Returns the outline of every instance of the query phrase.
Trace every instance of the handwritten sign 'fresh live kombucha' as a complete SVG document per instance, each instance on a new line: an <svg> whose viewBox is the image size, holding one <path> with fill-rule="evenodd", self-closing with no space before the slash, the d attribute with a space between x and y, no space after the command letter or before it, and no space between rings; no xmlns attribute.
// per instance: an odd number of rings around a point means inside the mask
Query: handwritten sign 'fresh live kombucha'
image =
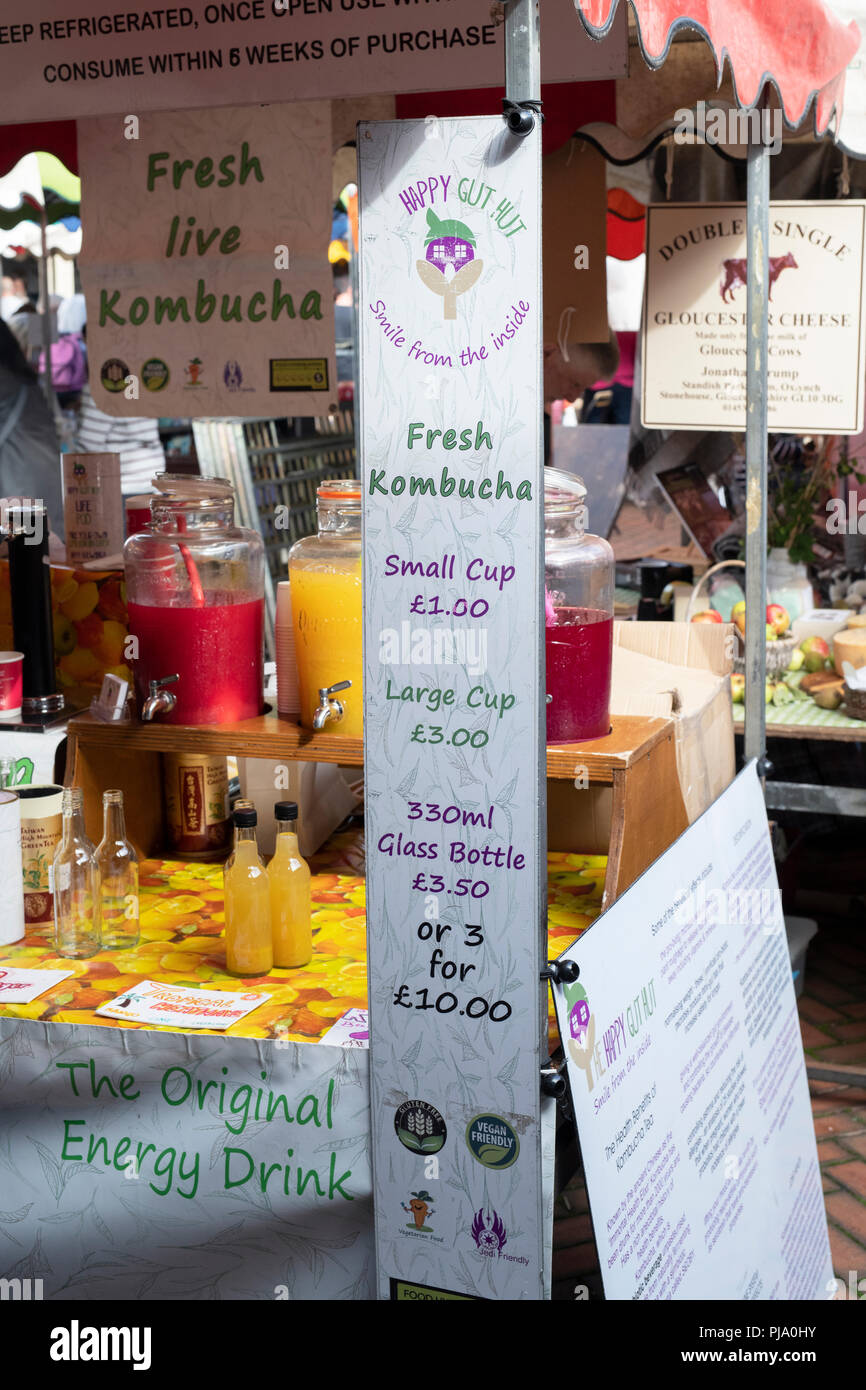
<svg viewBox="0 0 866 1390"><path fill-rule="evenodd" d="M745 429L747 249L745 206L736 204L663 204L647 209L647 273L643 328L642 421L646 427L663 429L740 430ZM865 201L771 203L768 278L769 318L768 405L770 430L800 433L856 433L862 428L866 358L866 300L863 293Z"/></svg>
<svg viewBox="0 0 866 1390"><path fill-rule="evenodd" d="M533 1300L544 1296L539 1060L543 1021L542 962L543 686L542 652L539 129L520 142L496 118L360 125L362 390L364 508L365 745L372 1096L379 1295L402 1280L462 1297Z"/></svg>

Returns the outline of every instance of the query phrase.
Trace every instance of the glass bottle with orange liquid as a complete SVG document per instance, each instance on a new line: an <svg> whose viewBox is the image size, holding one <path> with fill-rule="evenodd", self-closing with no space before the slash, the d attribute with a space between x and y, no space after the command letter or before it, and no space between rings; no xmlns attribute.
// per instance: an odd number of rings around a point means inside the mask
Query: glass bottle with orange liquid
<svg viewBox="0 0 866 1390"><path fill-rule="evenodd" d="M340 720L328 719L321 732L360 738L362 734L363 696L362 660L361 487L357 479L335 479L322 484L317 490L318 535L300 539L289 553L289 573L300 700L300 721L305 728L313 728L313 717L319 702L319 690L349 680L352 686L339 696L344 712Z"/></svg>
<svg viewBox="0 0 866 1390"><path fill-rule="evenodd" d="M252 977L267 974L273 967L273 955L269 885L267 871L259 855L256 837L257 813L252 807L234 811L235 847L224 867L226 966L230 974L242 977Z"/></svg>
<svg viewBox="0 0 866 1390"><path fill-rule="evenodd" d="M292 801L275 804L276 830L275 853L268 866L274 965L279 968L293 968L305 965L312 957L310 869L299 853L297 830L298 805Z"/></svg>

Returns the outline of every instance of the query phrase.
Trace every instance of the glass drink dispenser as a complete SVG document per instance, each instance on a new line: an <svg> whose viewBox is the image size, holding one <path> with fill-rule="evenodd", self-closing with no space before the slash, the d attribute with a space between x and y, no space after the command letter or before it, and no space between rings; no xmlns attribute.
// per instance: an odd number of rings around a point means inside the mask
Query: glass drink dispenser
<svg viewBox="0 0 866 1390"><path fill-rule="evenodd" d="M547 738L550 743L579 741L604 736L610 729L609 707L611 682L615 563L612 549L605 539L586 533L586 490L580 478L548 467L545 471L545 626L547 706Z"/></svg>
<svg viewBox="0 0 866 1390"><path fill-rule="evenodd" d="M151 527L129 538L124 547L130 636L137 640L138 650L132 660L140 718L184 725L224 724L260 715L263 701L264 547L258 533L234 526L234 499L231 485L223 479L164 474L154 479L158 494L151 499Z"/></svg>
<svg viewBox="0 0 866 1390"><path fill-rule="evenodd" d="M289 553L289 573L300 699L300 723L306 728L360 738L363 730L361 529L361 484L353 478L328 481L317 488L318 534L298 540Z"/></svg>

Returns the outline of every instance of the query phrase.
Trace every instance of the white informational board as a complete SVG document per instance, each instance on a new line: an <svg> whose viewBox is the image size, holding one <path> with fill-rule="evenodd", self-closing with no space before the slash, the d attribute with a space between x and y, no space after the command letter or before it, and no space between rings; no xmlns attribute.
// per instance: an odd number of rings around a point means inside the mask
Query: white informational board
<svg viewBox="0 0 866 1390"><path fill-rule="evenodd" d="M545 1018L540 973L546 941L543 901L544 758L541 432L540 125L522 140L510 134L500 116L359 125L361 382L364 519L365 744L368 952L376 1222L380 1297L438 1296L539 1300L545 1293L540 1057Z"/></svg>
<svg viewBox="0 0 866 1390"><path fill-rule="evenodd" d="M68 0L35 0L6 6L0 22L0 89L4 96L4 119L23 122L84 116L290 100L295 101L482 87L501 87L504 69L504 27L488 0L452 0L448 3L397 3L393 0L197 0L169 8L118 7L113 0L91 0L83 10L71 8ZM545 82L600 80L624 76L627 71L627 23L623 5L603 43L589 39L571 0L545 0L542 24L542 62Z"/></svg>
<svg viewBox="0 0 866 1390"><path fill-rule="evenodd" d="M647 208L646 290L644 299L641 418L646 428L743 431L746 423L746 206L741 204L658 204ZM863 293L865 201L842 199L830 202L770 203L768 413L770 431L798 433L857 433L862 429L866 362L866 300Z"/></svg>
<svg viewBox="0 0 866 1390"><path fill-rule="evenodd" d="M608 1299L829 1300L835 1288L795 995L763 797L753 763L642 877L563 955L581 967L577 983L554 986L605 1292Z"/></svg>
<svg viewBox="0 0 866 1390"><path fill-rule="evenodd" d="M323 416L337 400L332 272L327 260L331 199L331 114L329 102L309 102L284 106L165 112L141 115L133 126L117 115L77 123L85 231L81 267L88 312L87 331L90 388L96 405L109 415L165 417Z"/></svg>

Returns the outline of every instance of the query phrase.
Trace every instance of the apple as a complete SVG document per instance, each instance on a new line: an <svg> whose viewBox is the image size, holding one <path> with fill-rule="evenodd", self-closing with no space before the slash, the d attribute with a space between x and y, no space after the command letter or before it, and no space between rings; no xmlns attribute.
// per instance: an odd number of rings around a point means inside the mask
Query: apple
<svg viewBox="0 0 866 1390"><path fill-rule="evenodd" d="M745 637L745 601L742 600L732 606L730 618L742 636Z"/></svg>
<svg viewBox="0 0 866 1390"><path fill-rule="evenodd" d="M788 670L794 672L798 671L804 666L805 658L805 654L798 648L793 653L790 660Z"/></svg>
<svg viewBox="0 0 866 1390"><path fill-rule="evenodd" d="M773 642L777 640L778 636L776 629L772 624L768 623L765 626L765 637L767 642Z"/></svg>
<svg viewBox="0 0 866 1390"><path fill-rule="evenodd" d="M691 621L693 623L701 622L704 623L721 623L722 619L720 614L714 610L702 610L692 616Z"/></svg>
<svg viewBox="0 0 866 1390"><path fill-rule="evenodd" d="M765 685L765 704L769 704L772 703L775 690L775 683L769 680L766 680Z"/></svg>
<svg viewBox="0 0 866 1390"><path fill-rule="evenodd" d="M743 703L745 690L745 675L736 672L731 675L731 689L732 703Z"/></svg>
<svg viewBox="0 0 866 1390"><path fill-rule="evenodd" d="M825 640L817 636L813 636L804 640L799 646L804 655L804 665L807 672L814 673L824 669L825 660L829 657L829 647Z"/></svg>
<svg viewBox="0 0 866 1390"><path fill-rule="evenodd" d="M766 611L766 620L774 629L777 636L782 636L789 629L791 620L787 611L782 605L776 604L768 604Z"/></svg>

